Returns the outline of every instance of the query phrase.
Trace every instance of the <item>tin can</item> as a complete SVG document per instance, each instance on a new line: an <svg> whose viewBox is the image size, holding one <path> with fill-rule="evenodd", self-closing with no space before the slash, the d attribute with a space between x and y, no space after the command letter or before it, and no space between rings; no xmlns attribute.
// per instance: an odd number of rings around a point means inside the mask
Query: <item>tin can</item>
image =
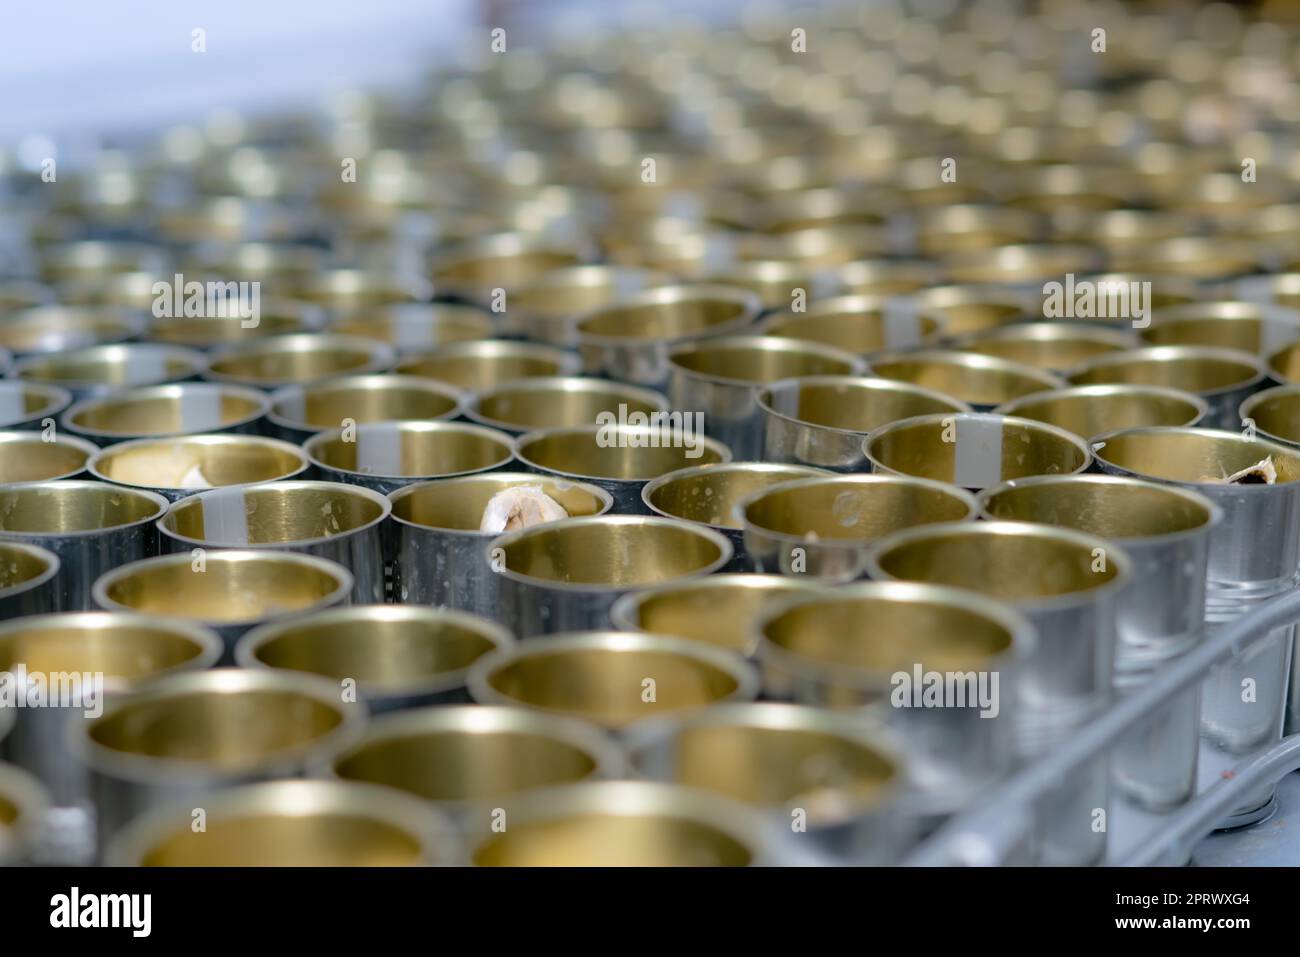
<svg viewBox="0 0 1300 957"><path fill-rule="evenodd" d="M481 657L471 668L468 685L475 701L484 704L516 706L586 720L612 731L626 730L633 722L658 715L683 715L705 710L721 703L751 701L759 691L759 677L754 667L729 651L666 636L610 631L587 631L566 633L520 643Z"/></svg>
<svg viewBox="0 0 1300 957"><path fill-rule="evenodd" d="M763 459L770 461L818 467L837 472L859 472L869 469L862 444L871 431L900 420L924 414L970 412L968 404L927 389L885 379L845 376L806 376L777 381L758 390L755 397L764 422Z"/></svg>
<svg viewBox="0 0 1300 957"><path fill-rule="evenodd" d="M526 468L542 474L596 485L609 492L614 502L613 511L620 513L646 514L646 507L642 495L645 485L661 475L692 466L731 461L730 449L698 432L695 421L681 413L671 413L660 425L612 424L578 428L547 429L526 433L515 440L515 458Z"/></svg>
<svg viewBox="0 0 1300 957"><path fill-rule="evenodd" d="M390 789L337 781L298 780L269 782L193 795L186 800L158 807L123 829L105 853L107 867L312 867L362 867L453 866L462 863L460 840L452 823L426 805ZM192 825L195 806L204 810L204 828L196 831Z"/></svg>
<svg viewBox="0 0 1300 957"><path fill-rule="evenodd" d="M54 433L47 436L44 432L24 431L0 431L0 486L29 482L37 482L76 478L85 473L89 461L97 451L95 446L80 438Z"/></svg>
<svg viewBox="0 0 1300 957"><path fill-rule="evenodd" d="M86 468L94 478L117 485L151 490L173 502L201 490L294 478L307 470L309 463L305 454L296 446L274 439L245 435L198 435L163 439L139 439L115 444L95 451Z"/></svg>
<svg viewBox="0 0 1300 957"><path fill-rule="evenodd" d="M20 484L0 489L0 540L21 542L42 547L59 558L54 611L81 611L93 608L92 587L98 576L125 563L156 555L159 541L153 524L167 508L167 500L155 493L106 485L97 481L63 480Z"/></svg>
<svg viewBox="0 0 1300 957"><path fill-rule="evenodd" d="M51 612L55 609L58 595L57 579L61 564L59 557L46 549L18 542L0 541L0 621Z"/></svg>
<svg viewBox="0 0 1300 957"><path fill-rule="evenodd" d="M294 480L247 486L237 486L200 492L175 502L157 522L164 552L191 554L194 549L275 549L311 555L337 562L351 571L354 579L353 600L359 603L382 603L385 599L385 556L383 526L392 508L387 498L368 488L337 483Z"/></svg>
<svg viewBox="0 0 1300 957"><path fill-rule="evenodd" d="M764 703L720 706L680 719L648 719L629 728L627 740L633 766L649 778L714 793L756 808L772 819L773 827L784 827L815 845L818 851L848 863L885 865L896 863L913 836L906 811L907 771L900 753L883 730L874 731L853 715L792 704Z"/></svg>
<svg viewBox="0 0 1300 957"><path fill-rule="evenodd" d="M1206 427L1233 429L1239 427L1238 408L1244 399L1265 386L1269 371L1262 362L1251 354L1230 349L1194 346L1155 346L1096 358L1070 371L1067 378L1075 385L1120 383L1165 386L1194 393L1206 401L1209 409L1203 421Z"/></svg>
<svg viewBox="0 0 1300 957"><path fill-rule="evenodd" d="M627 763L619 744L599 727L577 719L522 708L481 705L445 705L376 716L359 742L333 756L323 773L342 780L381 785L414 795L463 826L472 826L490 817L497 808L508 813L514 800L538 789L622 777Z"/></svg>
<svg viewBox="0 0 1300 957"><path fill-rule="evenodd" d="M414 606L372 605L333 609L262 625L244 635L234 652L238 666L272 668L318 674L354 688L373 713L436 704L469 702L465 681L469 666L485 653L511 645L513 638L504 628L484 618L455 611Z"/></svg>
<svg viewBox="0 0 1300 957"><path fill-rule="evenodd" d="M573 375L579 371L580 361L575 353L552 346L508 340L490 340L486 339L447 344L431 352L411 355L402 359L395 368L398 373L433 379L455 388L468 391L481 391L502 383L529 378Z"/></svg>
<svg viewBox="0 0 1300 957"><path fill-rule="evenodd" d="M97 816L99 846L104 849L125 825L149 811L175 801L187 801L192 810L194 797L217 788L301 775L336 750L357 741L365 725L364 707L342 701L337 685L318 676L269 670L220 669L168 676L112 701L101 716L86 723L73 738L74 752L88 765Z"/></svg>
<svg viewBox="0 0 1300 957"><path fill-rule="evenodd" d="M798 375L850 375L862 372L866 365L852 354L836 348L803 341L768 335L764 336L719 336L675 347L666 354L669 368L668 394L674 409L700 414L706 433L730 448L735 456L747 459L756 457L761 451L763 438L761 413L755 398L755 386Z"/></svg>
<svg viewBox="0 0 1300 957"><path fill-rule="evenodd" d="M264 392L243 387L192 382L126 390L98 398L89 398L71 405L59 420L63 427L101 446L134 439L174 437L202 433L258 434L269 404Z"/></svg>
<svg viewBox="0 0 1300 957"><path fill-rule="evenodd" d="M497 617L519 637L608 627L610 608L619 597L636 589L709 574L723 569L733 557L729 538L710 528L665 518L623 515L605 515L570 519L509 532L492 541L486 551L491 569L497 575L500 601Z"/></svg>
<svg viewBox="0 0 1300 957"><path fill-rule="evenodd" d="M513 440L506 433L476 425L457 422L412 421L374 422L317 433L303 443L303 452L317 474L328 481L360 485L385 495L406 485L434 478L447 478L506 468L513 460Z"/></svg>
<svg viewBox="0 0 1300 957"><path fill-rule="evenodd" d="M273 622L347 603L353 588L353 575L339 564L311 556L264 550L227 550L196 554L174 554L128 563L106 572L94 584L95 604L111 611L177 617L211 628L224 640L223 663L231 663L236 640L262 622Z"/></svg>
<svg viewBox="0 0 1300 957"><path fill-rule="evenodd" d="M394 600L403 603L450 607L494 619L501 613L500 582L489 563L488 546L496 534L480 530L485 507L494 495L513 487L538 487L573 517L605 514L614 502L609 493L595 485L524 473L498 471L411 484L392 492L391 533L394 552Z"/></svg>
<svg viewBox="0 0 1300 957"><path fill-rule="evenodd" d="M344 427L349 419L356 424L413 420L442 421L457 418L461 413L463 397L459 390L431 379L405 375L378 374L357 376L347 376L301 385L289 385L276 390L270 395L266 426L271 433L286 441L303 442L320 432Z"/></svg>
<svg viewBox="0 0 1300 957"><path fill-rule="evenodd" d="M1039 474L1074 474L1088 470L1092 460L1087 443L1074 434L1051 425L1022 418L986 413L958 413L920 416L895 422L871 433L864 442L864 453L874 472L899 474L945 482L976 491L1007 480Z"/></svg>
<svg viewBox="0 0 1300 957"><path fill-rule="evenodd" d="M1078 386L1029 395L1003 404L995 409L996 414L1034 420L1058 427L1083 438L1091 438L1106 432L1141 426L1193 426L1199 423L1209 409L1204 399L1191 393L1159 386L1110 384Z"/></svg>

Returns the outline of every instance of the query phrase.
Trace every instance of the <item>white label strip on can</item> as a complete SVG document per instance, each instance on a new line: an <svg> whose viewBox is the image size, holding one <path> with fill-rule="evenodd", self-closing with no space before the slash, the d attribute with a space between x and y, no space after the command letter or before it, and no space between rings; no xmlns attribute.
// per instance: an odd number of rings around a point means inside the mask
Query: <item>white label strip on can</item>
<svg viewBox="0 0 1300 957"><path fill-rule="evenodd" d="M1294 310L1271 303L1260 306L1261 322L1259 348L1259 353L1266 357L1300 338L1300 315Z"/></svg>
<svg viewBox="0 0 1300 957"><path fill-rule="evenodd" d="M398 476L403 475L402 436L401 430L384 424L373 428L359 427L356 432L356 471L374 475Z"/></svg>
<svg viewBox="0 0 1300 957"><path fill-rule="evenodd" d="M130 356L129 363L128 380L132 383L143 383L162 382L173 377L166 352L161 351L138 352Z"/></svg>
<svg viewBox="0 0 1300 957"><path fill-rule="evenodd" d="M219 388L198 385L181 387L179 401L181 431L189 433L209 431L220 427L223 423L221 395Z"/></svg>
<svg viewBox="0 0 1300 957"><path fill-rule="evenodd" d="M0 423L12 423L20 421L27 417L24 387L13 382L12 384L0 384Z"/></svg>
<svg viewBox="0 0 1300 957"><path fill-rule="evenodd" d="M273 408L275 412L289 422L294 423L301 423L307 420L306 400L304 392L301 387L296 386L289 389L275 400Z"/></svg>
<svg viewBox="0 0 1300 957"><path fill-rule="evenodd" d="M393 345L401 351L420 351L434 348L437 344L435 333L437 320L401 312L393 314Z"/></svg>
<svg viewBox="0 0 1300 957"><path fill-rule="evenodd" d="M922 339L920 318L916 311L890 307L887 303L883 313L883 335L885 347L889 349L909 348L920 344Z"/></svg>
<svg viewBox="0 0 1300 957"><path fill-rule="evenodd" d="M204 537L213 544L224 546L249 544L247 507L244 489L237 487L215 489L200 496L200 505L203 516Z"/></svg>
<svg viewBox="0 0 1300 957"><path fill-rule="evenodd" d="M966 489L983 489L1001 482L1002 465L1003 423L1001 416L953 416L955 438L953 484Z"/></svg>
<svg viewBox="0 0 1300 957"><path fill-rule="evenodd" d="M1276 301L1273 289L1273 276L1253 276L1238 280L1233 286L1233 293L1235 297L1244 301L1256 303L1268 303Z"/></svg>

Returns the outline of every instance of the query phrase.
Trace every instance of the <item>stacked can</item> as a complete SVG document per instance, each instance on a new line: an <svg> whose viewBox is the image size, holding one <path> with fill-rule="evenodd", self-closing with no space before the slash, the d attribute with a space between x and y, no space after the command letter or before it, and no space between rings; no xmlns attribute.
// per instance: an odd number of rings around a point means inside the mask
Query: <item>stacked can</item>
<svg viewBox="0 0 1300 957"><path fill-rule="evenodd" d="M1015 757L1025 763L1045 754L1111 703L1119 603L1133 576L1133 562L1122 548L1107 540L1070 530L1019 522L988 521L961 525L935 525L902 531L879 541L868 557L868 573L873 579L921 582L967 589L1009 603L1026 617L1037 631L1038 642L1027 658L1015 686ZM1033 859L1045 865L1086 865L1100 863L1105 854L1109 807L1109 771L1104 759L1081 768L1037 804Z"/></svg>
<svg viewBox="0 0 1300 957"><path fill-rule="evenodd" d="M1119 696L1132 691L1177 660L1202 637L1209 538L1223 514L1213 503L1194 492L1113 476L1084 475L1064 477L1048 476L1015 480L986 490L979 496L985 514L992 519L1026 521L1077 529L1113 541L1129 553L1135 573L1119 599L1114 684ZM1112 775L1121 793L1148 809L1162 812L1183 804L1195 793L1200 705L1199 691L1195 688L1176 699L1148 725L1138 729L1112 753Z"/></svg>
<svg viewBox="0 0 1300 957"><path fill-rule="evenodd" d="M1208 429L1146 428L1124 430L1097 437L1095 445L1099 463L1104 471L1150 479L1194 490L1214 504L1224 517L1210 532L1207 555L1205 625L1210 634L1267 600L1296 587L1300 573L1300 454L1279 444L1255 437ZM1242 755L1279 740L1283 732L1295 625L1276 628L1211 675L1202 689L1201 729L1204 742L1200 775L1202 782L1212 781L1235 765ZM1252 823L1271 812L1274 799L1272 787L1247 796L1222 824L1229 826Z"/></svg>

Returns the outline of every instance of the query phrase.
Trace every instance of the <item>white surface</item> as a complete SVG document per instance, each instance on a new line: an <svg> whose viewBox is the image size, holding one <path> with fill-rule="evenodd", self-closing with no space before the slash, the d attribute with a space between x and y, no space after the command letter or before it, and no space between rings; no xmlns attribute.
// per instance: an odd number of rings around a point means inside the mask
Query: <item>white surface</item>
<svg viewBox="0 0 1300 957"><path fill-rule="evenodd" d="M313 102L332 91L412 80L463 48L478 5L472 0L126 0L59 0L8 3L0 17L0 142L12 142L27 136L64 137L143 128L171 122L200 122L217 109ZM206 30L206 54L191 51L194 28Z"/></svg>

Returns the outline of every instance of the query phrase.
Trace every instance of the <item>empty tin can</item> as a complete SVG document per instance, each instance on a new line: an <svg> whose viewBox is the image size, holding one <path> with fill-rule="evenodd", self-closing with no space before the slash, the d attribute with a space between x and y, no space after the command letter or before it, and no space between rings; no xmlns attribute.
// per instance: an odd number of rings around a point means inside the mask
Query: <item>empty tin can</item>
<svg viewBox="0 0 1300 957"><path fill-rule="evenodd" d="M804 836L821 852L846 862L883 865L897 862L913 836L905 810L907 783L903 758L883 730L874 731L855 716L793 704L764 703L721 706L679 719L649 719L631 726L626 737L633 767L649 778L708 791L749 805L771 817L773 826L790 829L796 840Z"/></svg>
<svg viewBox="0 0 1300 957"><path fill-rule="evenodd" d="M112 701L101 716L85 723L73 740L74 752L89 767L101 849L125 826L145 812L173 801L188 801L192 811L196 796L220 787L299 775L323 761L327 755L358 740L365 724L364 706L344 701L336 684L318 676L265 669L220 669L168 676Z"/></svg>
<svg viewBox="0 0 1300 957"><path fill-rule="evenodd" d="M974 520L979 510L970 493L945 483L910 477L886 475L845 475L797 479L755 493L738 504L746 551L758 571L796 577L805 576L826 582L845 582L861 576L865 569L865 559L870 543L897 530L922 524Z"/></svg>
<svg viewBox="0 0 1300 957"><path fill-rule="evenodd" d="M1149 326L1141 331L1141 338L1152 345L1220 347L1267 356L1300 338L1300 312L1280 305L1221 300L1200 302L1158 310Z"/></svg>
<svg viewBox="0 0 1300 957"><path fill-rule="evenodd" d="M52 842L65 863L87 863L93 854L94 824L88 769L78 756L69 753L69 740L83 724L101 715L107 702L156 678L181 671L212 668L222 653L221 639L208 628L173 618L118 612L87 612L30 617L0 625L0 668L16 682L16 689L27 701L33 693L44 694L43 707L12 708L13 729L0 747L7 760L28 770L42 782L55 806L68 809Z"/></svg>
<svg viewBox="0 0 1300 957"><path fill-rule="evenodd" d="M768 610L787 599L813 594L825 594L826 586L814 580L770 575L742 574L715 574L703 578L668 584L631 593L619 599L611 609L611 621L617 629L673 636L717 646L751 657L756 653L758 640L757 623Z"/></svg>
<svg viewBox="0 0 1300 957"><path fill-rule="evenodd" d="M474 828L469 837L471 863L478 866L546 867L651 866L691 866L714 867L774 865L781 862L766 822L745 805L693 789L650 782L621 781L573 785L540 790L512 801L506 829L492 828L488 822Z"/></svg>
<svg viewBox="0 0 1300 957"><path fill-rule="evenodd" d="M855 295L814 301L804 312L783 312L762 321L761 328L765 334L820 343L860 355L907 348L932 343L941 336L944 326L941 318L891 307L891 302L880 296Z"/></svg>
<svg viewBox="0 0 1300 957"><path fill-rule="evenodd" d="M755 387L783 378L804 375L849 375L862 372L865 364L852 354L830 346L771 336L718 336L672 348L666 355L669 368L668 395L674 408L701 416L706 433L729 447L735 455L748 460L761 454L763 437L761 412L755 398Z"/></svg>
<svg viewBox="0 0 1300 957"><path fill-rule="evenodd" d="M0 431L0 486L28 482L36 482L75 478L84 473L90 460L97 451L96 447L86 440L54 432L48 433L30 431Z"/></svg>
<svg viewBox="0 0 1300 957"><path fill-rule="evenodd" d="M7 314L0 326L0 346L16 357L53 354L106 344L126 342L144 335L147 323L142 313L120 308L45 306Z"/></svg>
<svg viewBox="0 0 1300 957"><path fill-rule="evenodd" d="M574 376L531 378L500 383L470 395L466 402L465 417L481 425L515 434L541 429L591 426L599 423L601 414L647 417L669 412L669 400L663 393L607 380Z"/></svg>
<svg viewBox="0 0 1300 957"><path fill-rule="evenodd" d="M1147 478L1192 489L1209 499L1223 512L1224 520L1211 533L1207 567L1206 628L1209 635L1269 598L1293 589L1300 577L1300 453L1279 444L1226 431L1179 428L1143 428L1107 434L1096 438L1098 462L1104 471ZM1214 671L1202 686L1202 729L1201 782L1208 784L1239 761L1240 756L1279 740L1284 726L1293 624L1275 629ZM1236 826L1251 823L1270 812L1273 787L1250 794L1221 825ZM1226 479L1266 462L1277 473L1274 483L1241 484Z"/></svg>
<svg viewBox="0 0 1300 957"><path fill-rule="evenodd" d="M642 491L643 502L650 513L707 526L727 536L735 552L727 570L738 571L758 570L746 549L740 507L741 503L769 487L794 480L826 475L822 470L762 462L726 462L685 468L664 474L646 483Z"/></svg>
<svg viewBox="0 0 1300 957"><path fill-rule="evenodd" d="M868 467L862 444L869 432L904 418L934 413L972 411L966 403L920 387L885 379L847 376L806 376L776 381L756 391L756 399L763 422L762 458L771 461L813 466L841 472L865 471Z"/></svg>
<svg viewBox="0 0 1300 957"><path fill-rule="evenodd" d="M360 741L332 757L325 773L343 780L381 785L414 795L468 827L490 820L498 808L507 812L515 799L537 789L623 776L626 763L620 745L601 728L577 719L522 708L481 705L447 705L383 715L372 720Z"/></svg>
<svg viewBox="0 0 1300 957"><path fill-rule="evenodd" d="M601 265L578 265L549 270L526 284L509 290L501 317L504 332L531 340L569 347L576 346L576 318L597 309L612 305L652 287L670 284L671 278L667 274L629 266Z"/></svg>
<svg viewBox="0 0 1300 957"><path fill-rule="evenodd" d="M39 430L47 427L73 402L71 393L60 387L32 382L0 380L0 429L13 430Z"/></svg>
<svg viewBox="0 0 1300 957"><path fill-rule="evenodd" d="M92 587L98 576L120 565L157 554L158 540L154 522L164 513L168 501L156 493L107 485L96 481L64 480L15 485L0 489L0 540L17 541L39 546L59 556L55 611L79 611L93 608Z"/></svg>
<svg viewBox="0 0 1300 957"><path fill-rule="evenodd" d="M107 867L367 867L450 866L462 863L459 838L452 823L423 803L386 788L339 781L299 780L268 782L195 795L157 808L122 830L104 854ZM193 828L195 807L204 811L204 828Z"/></svg>
<svg viewBox="0 0 1300 957"><path fill-rule="evenodd" d="M303 553L335 561L349 569L354 579L353 600L359 603L382 603L385 599L383 523L392 509L386 496L358 485L296 480L251 486L238 486L201 492L175 502L157 523L164 551L192 553L194 549L275 549Z"/></svg>
<svg viewBox="0 0 1300 957"><path fill-rule="evenodd" d="M205 361L200 353L183 348L152 343L129 343L95 346L48 355L33 356L15 363L13 375L22 380L55 385L66 389L77 399L104 396L122 389L182 381L194 378L204 369Z"/></svg>
<svg viewBox="0 0 1300 957"><path fill-rule="evenodd" d="M924 824L967 807L975 796L1010 772L1015 763L1015 723L1020 720L1016 692L1023 659L1035 650L1035 634L1029 621L1005 605L965 591L908 582L869 582L791 598L772 606L755 624L766 696L850 712L860 720L871 714L897 731L915 793L913 814ZM920 696L926 672L962 675L964 700L926 700Z"/></svg>
<svg viewBox="0 0 1300 957"><path fill-rule="evenodd" d="M399 355L429 351L451 343L492 338L495 330L492 314L472 306L447 303L407 303L352 308L333 319L327 327L331 333L361 337L388 343L396 349Z"/></svg>
<svg viewBox="0 0 1300 957"><path fill-rule="evenodd" d="M940 350L920 350L913 352L895 353L873 356L871 360L871 373L887 379L905 382L935 391L971 405L977 411L988 411L1005 402L1031 393L1064 387L1065 381L1052 373L1000 358L972 353Z"/></svg>
<svg viewBox="0 0 1300 957"><path fill-rule="evenodd" d="M246 634L235 649L235 662L242 667L264 667L317 674L352 688L374 713L431 704L469 701L465 683L469 666L482 655L513 643L512 635L493 621L456 611L415 606L359 605L314 613L260 626Z"/></svg>
<svg viewBox="0 0 1300 957"><path fill-rule="evenodd" d="M3 828L4 839L0 841L0 867L30 863L38 856L48 811L48 797L35 778L13 766L0 764L0 828Z"/></svg>
<svg viewBox="0 0 1300 957"><path fill-rule="evenodd" d="M209 381L271 390L293 384L303 384L346 375L361 375L389 370L395 361L395 353L391 345L371 339L324 333L302 333L272 336L213 350L202 375Z"/></svg>
<svg viewBox="0 0 1300 957"><path fill-rule="evenodd" d="M347 376L301 385L289 385L275 391L270 395L267 425L271 433L287 441L302 442L323 431L342 428L349 424L414 420L438 421L454 419L460 415L463 396L459 390L431 379L405 375L377 374L358 376Z"/></svg>
<svg viewBox="0 0 1300 957"><path fill-rule="evenodd" d="M102 446L133 439L171 437L202 433L257 434L270 404L263 392L243 387L196 382L164 385L127 390L99 398L86 399L70 406L59 421L63 427Z"/></svg>
<svg viewBox="0 0 1300 957"><path fill-rule="evenodd" d="M434 478L446 478L505 468L513 461L513 440L506 433L476 425L458 422L399 421L367 423L318 433L304 442L303 451L316 473L325 480L363 486L385 495L406 485Z"/></svg>
<svg viewBox="0 0 1300 957"><path fill-rule="evenodd" d="M999 405L994 413L1042 422L1061 428L1083 438L1090 438L1105 432L1140 426L1192 426L1198 424L1208 410L1207 401L1194 394L1160 386L1111 384L1078 386L1030 395Z"/></svg>
<svg viewBox="0 0 1300 957"><path fill-rule="evenodd" d="M518 706L589 721L612 731L624 730L633 722L654 716L695 713L721 703L752 700L760 690L757 670L734 653L699 643L665 636L613 631L586 631L568 633L523 642L481 657L471 668L468 685L475 701L486 704Z"/></svg>
<svg viewBox="0 0 1300 957"><path fill-rule="evenodd" d="M61 563L59 557L46 549L20 542L0 541L0 621L54 611L57 605L58 589L57 579Z"/></svg>
<svg viewBox="0 0 1300 957"><path fill-rule="evenodd" d="M1081 530L1119 543L1133 560L1135 575L1119 600L1115 691L1129 694L1199 640L1203 630L1206 572L1210 537L1223 512L1206 498L1192 491L1113 475L1039 476L1011 482L985 491L979 498L986 514L994 519L1028 521ZM1158 811L1177 806L1194 794L1199 736L1199 690L1195 688L1178 696L1169 706L1121 742L1113 754L1112 769L1121 792Z"/></svg>
<svg viewBox="0 0 1300 957"><path fill-rule="evenodd" d="M1136 339L1128 332L1113 328L1091 328L1081 323L1038 322L1001 327L978 333L954 343L955 347L968 352L995 357L1059 374L1097 356L1123 351L1136 345Z"/></svg>
<svg viewBox="0 0 1300 957"><path fill-rule="evenodd" d="M575 328L578 347L585 371L653 388L664 388L670 376L668 353L675 346L700 338L739 332L752 323L761 311L761 301L755 293L733 287L702 284L658 287L633 296L615 305L595 310L577 321Z"/></svg>
<svg viewBox="0 0 1300 957"><path fill-rule="evenodd" d="M246 632L264 622L272 622L347 603L353 589L353 577L345 567L324 559L293 553L250 550L227 550L169 555L125 564L108 571L94 583L95 604L108 610L183 618L210 627L220 635L225 645L224 662L232 662L235 643Z"/></svg>
<svg viewBox="0 0 1300 957"><path fill-rule="evenodd" d="M945 482L975 491L1011 479L1040 474L1071 474L1086 471L1092 460L1086 440L1055 426L1022 418L986 413L930 414L896 422L871 433L864 442L864 451L873 471L906 475Z"/></svg>
<svg viewBox="0 0 1300 957"><path fill-rule="evenodd" d="M553 346L509 340L486 339L448 344L430 352L412 355L401 360L395 368L399 373L430 378L465 391L479 391L501 383L528 378L574 375L579 371L580 361L575 353Z"/></svg>
<svg viewBox="0 0 1300 957"><path fill-rule="evenodd" d="M1118 383L1165 386L1191 392L1205 400L1209 407L1203 422L1206 427L1232 429L1239 428L1238 408L1243 400L1264 386L1269 371L1255 355L1231 349L1201 346L1156 346L1096 358L1070 371L1067 378L1075 385Z"/></svg>
<svg viewBox="0 0 1300 957"><path fill-rule="evenodd" d="M146 332L150 340L201 350L208 350L272 336L317 332L325 323L324 311L308 303L289 299L259 300L256 324L251 324L236 313L225 318L172 316L154 318Z"/></svg>
<svg viewBox="0 0 1300 957"><path fill-rule="evenodd" d="M923 526L900 531L876 543L867 559L868 576L876 580L907 580L968 589L1011 604L1032 621L1039 636L1038 649L1027 659L1019 693L1025 709L1020 729L1027 748L1045 728L1037 724L1044 717L1081 720L1094 713L1111 698L1111 677L1117 642L1117 616L1123 593L1133 577L1133 560L1113 541L1071 530L1022 522L983 521L967 523Z"/></svg>
<svg viewBox="0 0 1300 957"><path fill-rule="evenodd" d="M1031 761L1050 751L1064 737L1102 711L1111 702L1119 601L1132 578L1132 562L1118 544L1074 531L1015 522L979 522L966 525L930 526L903 531L879 542L868 558L868 574L875 579L905 579L970 589L1011 604L1031 621L1040 639L1033 653L1027 656L1018 684L1020 711L1016 726L1016 749L1021 761ZM1075 771L1036 805L1035 858L1046 865L1088 865L1098 863L1105 854L1106 830L1095 825L1106 816L1109 805L1109 766L1105 755Z"/></svg>
<svg viewBox="0 0 1300 957"><path fill-rule="evenodd" d="M518 636L606 628L610 607L622 595L639 588L712 573L723 569L733 556L729 538L710 528L665 518L621 515L602 515L549 523L508 533L492 541L486 552L491 569L499 578L500 602L497 617Z"/></svg>
<svg viewBox="0 0 1300 957"><path fill-rule="evenodd" d="M647 510L642 497L644 486L650 481L664 474L692 466L731 461L731 452L724 445L703 435L693 417L679 413L669 413L652 425L621 424L612 418L605 424L590 427L547 429L526 433L515 440L515 458L526 468L545 474L596 485L608 491L613 498L615 512L644 514Z"/></svg>

